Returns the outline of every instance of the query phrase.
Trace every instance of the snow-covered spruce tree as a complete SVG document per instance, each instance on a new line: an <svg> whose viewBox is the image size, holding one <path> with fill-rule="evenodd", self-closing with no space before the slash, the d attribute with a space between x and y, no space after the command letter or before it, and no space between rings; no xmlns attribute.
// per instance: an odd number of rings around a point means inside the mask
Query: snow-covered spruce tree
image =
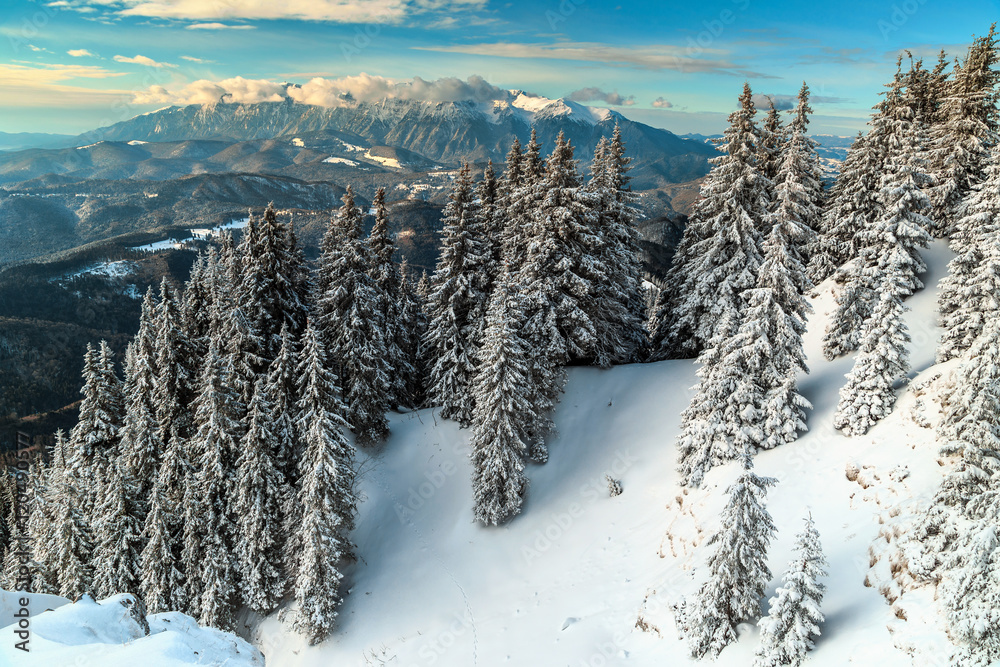
<svg viewBox="0 0 1000 667"><path fill-rule="evenodd" d="M820 609L826 586L818 581L827 574L824 568L827 563L820 544L819 534L810 515L805 521L805 527L796 538L795 557L789 564L782 578L783 586L777 589L776 594L769 602L769 614L758 622L761 633L761 641L754 667L798 667L805 660L807 652L814 648L814 637L820 634L820 625L825 619Z"/></svg>
<svg viewBox="0 0 1000 667"><path fill-rule="evenodd" d="M631 159L625 156L625 149L620 127L617 123L610 142L602 138L596 150L587 189L598 194L596 228L599 244L596 255L607 279L596 284L591 318L595 325L596 339L594 362L601 367L635 360L646 342L644 295L642 285L642 268L639 253L639 236L634 224L639 212L633 207L636 197L630 190L628 173Z"/></svg>
<svg viewBox="0 0 1000 667"><path fill-rule="evenodd" d="M533 211L529 229L530 244L516 281L521 286L527 310L529 335L539 329L535 324L551 313L555 316L558 339L536 336L531 342L555 364L565 364L572 360L592 357L596 344L596 330L590 314L596 310L596 284L608 278L597 256L602 243L596 233L598 196L585 190L573 154L573 147L560 132L553 150L546 162L545 174L535 187L540 205Z"/></svg>
<svg viewBox="0 0 1000 667"><path fill-rule="evenodd" d="M177 447L190 435L191 417L188 407L191 399L191 385L195 379L190 362L190 342L187 338L175 290L164 277L160 286L160 296L155 319L155 367L157 372L153 389L153 401L155 408L159 439L168 447L173 439Z"/></svg>
<svg viewBox="0 0 1000 667"><path fill-rule="evenodd" d="M682 415L681 431L677 438L679 470L682 485L698 487L709 469L737 457L745 450L752 452L767 444L762 410L769 381L776 375L768 357L772 350L767 337L771 324L767 319L772 309L768 307L774 297L768 289L753 289L741 295L749 302L746 317L741 321L738 311L732 311L724 317L719 332L699 358L702 365L698 372L701 381L689 406Z"/></svg>
<svg viewBox="0 0 1000 667"><path fill-rule="evenodd" d="M115 373L111 352L105 341L101 341L99 350L95 350L92 345L88 345L84 360L84 382L78 422L71 430L69 447L71 454L68 463L78 484L80 507L87 516L92 516L100 495L100 484L109 461L117 457L119 450L119 440L123 417L123 400L121 384Z"/></svg>
<svg viewBox="0 0 1000 667"><path fill-rule="evenodd" d="M124 418L120 436L120 447L124 476L135 487L135 501L139 503L140 521L144 521L152 488L158 475L159 461L163 446L159 436L154 399L154 391L157 377L154 322L155 305L151 287L144 296L138 332L126 352L123 387L125 406Z"/></svg>
<svg viewBox="0 0 1000 667"><path fill-rule="evenodd" d="M500 199L506 218L502 243L502 256L513 276L519 273L529 246L533 213L540 204L541 191L536 187L545 173L545 162L540 155L541 147L537 139L536 130L532 128L529 142L522 151L519 142L515 139L508 154L504 174L500 184Z"/></svg>
<svg viewBox="0 0 1000 667"><path fill-rule="evenodd" d="M745 318L748 322L753 318L759 320L766 335L758 339L758 345L770 342L770 350L765 352L763 381L765 394L762 406L765 439L761 446L767 448L796 440L800 431L805 431L805 410L813 407L797 390L796 376L800 372L808 372L802 340L806 327L806 317L811 308L803 293L808 283L804 267L795 254L789 229L799 230L793 221L779 216L764 244L764 260L760 270L758 283L761 289L753 291Z"/></svg>
<svg viewBox="0 0 1000 667"><path fill-rule="evenodd" d="M983 330L984 322L1000 308L1000 222L1000 146L994 146L984 181L970 191L965 206L966 213L956 224L950 245L957 255L949 263L947 276L943 279L938 299L943 332L936 359L941 362L958 357L968 349Z"/></svg>
<svg viewBox="0 0 1000 667"><path fill-rule="evenodd" d="M275 453L279 448L273 422L273 407L267 400L267 390L264 377L257 380L248 413L248 421L246 433L241 442L233 495L233 512L236 518L235 556L240 577L240 597L252 610L265 615L274 609L281 600L284 589L283 573L281 567L283 518L282 509L286 500L286 490L283 473L276 466ZM282 327L287 332L287 323Z"/></svg>
<svg viewBox="0 0 1000 667"><path fill-rule="evenodd" d="M1000 73L994 68L998 60L995 23L987 35L974 40L964 61L955 66L952 79L948 84L940 112L939 123L934 126L931 141L931 153L932 173L936 181L931 193L936 234L949 237L955 230L955 223L964 215L962 201L974 184L982 178L989 159L990 147L996 143L998 126L997 95L996 86L1000 79Z"/></svg>
<svg viewBox="0 0 1000 667"><path fill-rule="evenodd" d="M501 204L501 189L500 180L496 174L492 160L489 160L481 179L475 186L474 196L479 205L483 241L489 260L480 267L484 272L482 281L486 293L491 294L501 272L502 238L505 226L506 216Z"/></svg>
<svg viewBox="0 0 1000 667"><path fill-rule="evenodd" d="M185 539L197 539L198 544L185 544L185 549L190 549L184 564L189 581L194 575L200 579L200 586L188 592L200 592L199 621L205 625L222 629L232 629L236 585L233 554L237 533L229 506L229 500L232 496L241 429L236 420L238 398L229 383L230 370L220 350L220 341L212 338L198 385L198 393L193 406L195 432L189 445L195 468L194 478L186 481L189 486L184 502L194 504L199 514L200 531L196 537L190 533L193 529L185 525Z"/></svg>
<svg viewBox="0 0 1000 667"><path fill-rule="evenodd" d="M663 311L670 325L660 325L659 329L666 337L652 343L661 349L659 356L678 356L702 349L716 334L724 314L742 309L741 292L755 286L761 260L762 233L769 231L771 218L769 212L772 203L767 199L772 183L760 172L757 161L760 136L753 119L756 112L749 85L745 85L740 100L740 108L730 115L725 137L718 147L725 154L712 159L713 168L702 187L702 198L695 208L691 233L702 238L679 251L668 278L669 289L664 292L667 303Z"/></svg>
<svg viewBox="0 0 1000 667"><path fill-rule="evenodd" d="M805 135L812 110L808 103L809 88L804 81L798 95L798 103L793 112L793 118L787 127L788 139L783 146L775 184L775 202L776 218L793 223L788 230L793 245L792 252L804 265L815 249L817 234L821 227L821 213L824 202L824 193L821 168L815 141Z"/></svg>
<svg viewBox="0 0 1000 667"><path fill-rule="evenodd" d="M372 208L375 212L374 226L366 242L371 260L371 277L379 292L379 306L384 324L384 334L386 342L386 357L391 385L391 395L389 401L390 406L408 406L414 404L408 392L415 370L406 350L406 333L403 329L402 316L402 278L399 267L393 259L396 249L388 230L388 214L385 202L385 188L378 188L372 202Z"/></svg>
<svg viewBox="0 0 1000 667"><path fill-rule="evenodd" d="M143 522L137 500L136 487L128 477L120 458L110 462L105 471L105 477L101 485L102 497L95 509L93 524L95 543L91 565L93 569L93 591L98 599L109 597L120 593L134 593L139 590L140 574L140 555L143 548L142 530Z"/></svg>
<svg viewBox="0 0 1000 667"><path fill-rule="evenodd" d="M289 491L298 481L298 461L300 453L299 436L297 429L298 417L298 402L297 377L298 355L295 342L286 325L281 331L281 345L275 358L268 369L265 396L266 402L271 405L270 427L273 432L275 440L271 455L282 478L282 483Z"/></svg>
<svg viewBox="0 0 1000 667"><path fill-rule="evenodd" d="M204 355L210 333L211 321L214 306L212 302L214 281L215 259L205 254L199 254L192 267L181 297L181 309L182 323L186 336L190 343L190 351L197 356L191 360L190 366L196 367L200 358ZM209 252L214 255L215 251L213 247Z"/></svg>
<svg viewBox="0 0 1000 667"><path fill-rule="evenodd" d="M737 639L737 625L743 622L753 622L760 618L764 591L772 576L767 566L767 549L777 529L765 507L766 490L777 482L774 478L761 477L754 473L751 454L747 451L743 455L744 471L727 490L728 502L722 513L720 530L708 541L715 549L708 561L709 578L699 590L695 599L686 607L682 624L692 657L717 656L728 645Z"/></svg>
<svg viewBox="0 0 1000 667"><path fill-rule="evenodd" d="M300 279L301 267L296 249L286 247L289 238L285 223L279 222L273 205L269 205L260 221L248 226L248 233L242 245L243 280L236 286L237 298L262 342L262 367L274 357L280 344L279 334L283 325L287 325L294 335L301 330L306 314L306 295L299 291L302 287ZM252 381L248 393L253 391Z"/></svg>
<svg viewBox="0 0 1000 667"><path fill-rule="evenodd" d="M953 372L954 386L943 401L946 410L937 430L943 454L960 457L948 471L935 495L934 502L914 532L917 552L909 557L910 570L938 582L937 597L945 611L950 636L959 645L951 664L986 666L1000 658L1000 634L992 620L997 604L997 566L1000 556L994 525L1000 510L1000 374L1000 320L994 315Z"/></svg>
<svg viewBox="0 0 1000 667"><path fill-rule="evenodd" d="M824 339L824 352L829 360L855 349L860 342L862 328L871 315L879 289L895 289L902 299L924 286L917 276L927 269L918 249L929 245L931 223L924 213L929 208L929 200L921 188L928 180L920 147L921 134L914 120L914 109L902 97L900 89L901 78L899 74L887 93L883 112L876 120L873 133L877 131L879 144L887 152L879 185L879 217L856 233L856 240L862 249L860 256L849 270L844 291L837 300L838 306Z"/></svg>
<svg viewBox="0 0 1000 667"><path fill-rule="evenodd" d="M286 548L293 578L293 591L297 605L294 625L313 645L322 642L333 627L341 601L340 582L343 576L338 569L342 560L351 557L352 550L348 533L353 527L356 502L353 493L353 448L346 435L348 426L343 417L345 408L340 400L336 376L326 367L324 346L308 323L303 338L302 358L300 365L301 390L300 411L305 450L300 466L300 486L289 525L295 530Z"/></svg>
<svg viewBox="0 0 1000 667"><path fill-rule="evenodd" d="M91 590L93 572L90 564L94 543L90 524L83 509L83 495L80 490L81 482L75 475L75 468L72 462L78 453L72 449L75 445L71 442L69 456L52 486L53 496L52 505L54 509L52 514L54 542L49 548L50 566L57 574L58 594L72 600Z"/></svg>
<svg viewBox="0 0 1000 667"><path fill-rule="evenodd" d="M150 493L147 513L142 533L145 543L140 555L139 590L148 613L153 614L168 611L187 610L187 603L184 576L180 570L178 542L177 536L171 532L170 522L164 502L164 493L158 482L153 487Z"/></svg>
<svg viewBox="0 0 1000 667"><path fill-rule="evenodd" d="M387 355L386 327L380 307L380 293L370 274L371 262L367 248L361 238L362 212L355 206L353 192L349 187L343 198L343 204L324 237L317 284L323 291L317 293L317 318L324 337L324 344L335 367L335 372L342 383L347 411L346 418L354 430L356 441L361 447L372 447L388 436L388 424L385 415L391 401L392 383Z"/></svg>
<svg viewBox="0 0 1000 667"><path fill-rule="evenodd" d="M427 325L426 318L423 312L421 299L411 279L409 265L405 257L400 265L401 282L399 296L401 340L404 357L413 370L407 379L405 394L409 401L408 406L414 408L423 404L425 370L420 351L420 342Z"/></svg>
<svg viewBox="0 0 1000 667"><path fill-rule="evenodd" d="M58 573L54 570L51 549L55 542L53 515L55 509L52 505L54 498L53 486L60 471L57 467L61 464L56 460L58 449L65 446L63 432L58 430L56 437L56 447L53 448L51 465L45 465L42 457L36 457L29 463L29 492L31 496L31 504L27 522L27 533L29 538L31 591L37 593L58 594ZM0 502L0 511L14 509L5 507ZM10 564L20 570L20 562Z"/></svg>
<svg viewBox="0 0 1000 667"><path fill-rule="evenodd" d="M891 411L896 399L894 384L904 378L909 367L907 343L911 340L902 317L904 310L901 299L901 286L905 280L900 271L890 274L871 316L862 328L861 347L851 371L847 376L848 382L840 391L840 399L835 417L834 426L850 436L864 434L876 423L888 415Z"/></svg>
<svg viewBox="0 0 1000 667"><path fill-rule="evenodd" d="M519 513L527 487L523 459L528 453L524 425L535 423L534 408L531 401L529 356L526 344L520 333L520 316L508 277L504 273L491 299L484 341L472 388L475 400L472 423L473 433L472 439L473 485L475 499L474 512L476 519L488 525L498 525Z"/></svg>
<svg viewBox="0 0 1000 667"><path fill-rule="evenodd" d="M441 415L468 426L472 417L473 399L469 390L476 363L477 348L488 297L483 279L492 256L485 239L478 202L473 196L473 183L469 166L465 165L459 174L444 211L442 249L431 283L431 291L426 306L429 322L423 345L430 364L427 395L428 404L441 406Z"/></svg>
<svg viewBox="0 0 1000 667"><path fill-rule="evenodd" d="M782 125L780 115L773 103L773 98L768 97L768 107L765 119L760 128L761 139L759 145L758 163L762 174L770 180L776 182L787 138L787 129Z"/></svg>
<svg viewBox="0 0 1000 667"><path fill-rule="evenodd" d="M829 277L841 266L859 257L862 249L858 237L858 232L879 215L878 184L881 171L879 153L867 137L860 132L848 152L837 179L829 194L828 203L822 218L819 237L809 259L809 276L814 285Z"/></svg>

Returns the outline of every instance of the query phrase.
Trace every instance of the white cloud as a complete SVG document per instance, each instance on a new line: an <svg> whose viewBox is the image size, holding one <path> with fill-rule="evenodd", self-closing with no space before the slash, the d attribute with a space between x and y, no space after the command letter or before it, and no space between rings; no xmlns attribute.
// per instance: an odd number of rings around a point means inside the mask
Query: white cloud
<svg viewBox="0 0 1000 667"><path fill-rule="evenodd" d="M712 48L699 49L697 55L692 55L690 47L665 44L645 45L626 47L594 42L567 42L543 43L515 43L505 42L441 46L412 47L419 50L520 59L557 59L584 62L595 62L611 67L626 67L650 70L672 70L684 73L713 73L736 74L758 78L775 78L767 75L747 70L725 58L729 53L726 49Z"/></svg>
<svg viewBox="0 0 1000 667"><path fill-rule="evenodd" d="M330 107L344 106L355 102L376 101L388 98L441 102L470 100L480 102L506 98L510 92L490 84L480 77L474 76L465 81L455 78L445 78L429 81L416 77L405 81L363 74L335 79L317 77L301 85L274 82L269 80L251 80L237 77L216 82L205 80L196 81L178 90L172 91L162 86L153 86L134 97L137 104L213 104L221 101L235 103L250 103L268 101L279 101L286 96L300 103Z"/></svg>
<svg viewBox="0 0 1000 667"><path fill-rule="evenodd" d="M197 23L186 26L186 29L191 30L250 30L255 29L255 26L242 24L235 25L219 23L220 22L209 22L205 23Z"/></svg>
<svg viewBox="0 0 1000 667"><path fill-rule="evenodd" d="M220 22L236 20L272 20L283 19L345 23L381 23L398 24L416 15L431 14L448 16L462 10L480 10L486 7L488 0L283 0L279 2L272 0L55 0L58 6L83 11L99 10L119 15L188 21L201 21L210 24L219 23L211 28L200 27L195 29L208 29L243 28Z"/></svg>
<svg viewBox="0 0 1000 667"><path fill-rule="evenodd" d="M788 95L753 94L752 100L756 108L762 110L767 110L772 102L774 106L779 111L791 109L795 107L797 100L796 96Z"/></svg>
<svg viewBox="0 0 1000 667"><path fill-rule="evenodd" d="M195 57L184 55L180 55L180 59L196 63L200 63L203 64L216 62L214 61Z"/></svg>
<svg viewBox="0 0 1000 667"><path fill-rule="evenodd" d="M148 57L140 55L129 57L119 55L115 55L113 60L117 62L124 63L137 64L157 68L169 67L171 68L176 67L176 65L156 61Z"/></svg>
<svg viewBox="0 0 1000 667"><path fill-rule="evenodd" d="M675 105L661 96L652 101L651 105L655 108L671 108Z"/></svg>
<svg viewBox="0 0 1000 667"><path fill-rule="evenodd" d="M124 73L114 72L95 66L52 64L34 64L28 65L0 63L0 88L5 92L5 104L18 107L48 107L65 105L82 106L106 106L131 93L125 90L103 90L64 84L75 79L103 79L124 76Z"/></svg>
<svg viewBox="0 0 1000 667"><path fill-rule="evenodd" d="M74 49L69 51L68 49L67 54L73 57L95 57L95 54L92 53L85 49Z"/></svg>
<svg viewBox="0 0 1000 667"><path fill-rule="evenodd" d="M631 106L635 104L635 100L633 95L625 96L620 95L617 91L607 92L595 87L588 87L573 92L568 95L568 99L579 102L600 101L613 106Z"/></svg>
<svg viewBox="0 0 1000 667"><path fill-rule="evenodd" d="M27 45L30 50L34 52L51 52L47 49L40 47L38 47L32 44Z"/></svg>

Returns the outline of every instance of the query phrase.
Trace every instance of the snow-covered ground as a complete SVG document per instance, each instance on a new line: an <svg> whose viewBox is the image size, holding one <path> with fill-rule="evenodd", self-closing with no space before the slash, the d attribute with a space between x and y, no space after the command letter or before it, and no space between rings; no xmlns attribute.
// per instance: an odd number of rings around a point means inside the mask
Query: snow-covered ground
<svg viewBox="0 0 1000 667"><path fill-rule="evenodd" d="M193 619L180 613L163 613L145 617L148 632L130 607L135 600L129 595L119 595L97 602L86 596L74 604L57 596L29 595L27 630L19 626L14 614L21 613L20 599L26 594L0 591L0 665L12 667L30 666L61 667L95 665L103 667L180 667L186 665L224 665L228 667L263 667L264 661L260 652L238 637L212 629L199 627Z"/></svg>
<svg viewBox="0 0 1000 667"><path fill-rule="evenodd" d="M131 249L148 252L155 252L170 249L179 249L189 242L196 239L203 240L211 238L219 235L225 230L239 229L244 227L249 223L249 218L243 218L209 229L195 229L191 230L191 236L180 239L169 239L135 247Z"/></svg>
<svg viewBox="0 0 1000 667"><path fill-rule="evenodd" d="M676 637L669 605L696 590L706 575L707 540L717 528L726 486L737 474L736 463L712 471L699 491L681 491L676 482L674 437L696 380L693 362L676 361L605 369L575 368L554 419L560 432L551 442L549 463L529 468L531 484L524 512L505 527L485 528L472 522L468 433L430 410L392 416L392 437L375 456L362 455L359 488L363 499L356 533L359 561L346 570L347 597L335 633L323 644L311 648L273 615L254 624L250 637L274 666L380 665L469 667L475 665L687 665L685 644ZM757 456L757 471L780 479L767 501L780 532L770 550L773 595L806 512L813 514L830 563L823 635L808 662L817 667L935 665L945 656L947 641L932 608L918 614L919 603L930 604L927 590L905 594L893 609L879 592L889 571L881 561L871 570L869 550L889 516L931 494L942 477L932 430L917 425L919 383L941 371L932 367L938 332L935 322L936 287L952 254L941 242L925 253L930 269L924 277L928 287L909 299L906 319L913 337L911 361L918 380L904 390L893 416L864 436L849 439L833 429L832 418L851 359L823 360L820 340L834 306L832 282L817 287L806 345L811 371L800 386L815 408L809 415L810 432L795 443ZM749 666L759 638L755 627L747 625L739 643L722 651L718 665ZM625 492L612 499L604 475L620 480ZM919 387L931 413L934 388ZM909 622L897 617L897 610L910 599ZM852 482L845 472L851 466L860 472Z"/></svg>

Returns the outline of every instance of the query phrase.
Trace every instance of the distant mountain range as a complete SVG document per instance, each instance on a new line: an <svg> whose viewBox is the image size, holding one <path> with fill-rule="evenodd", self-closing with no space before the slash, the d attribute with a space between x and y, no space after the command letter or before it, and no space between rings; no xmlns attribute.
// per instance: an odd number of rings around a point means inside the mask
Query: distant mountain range
<svg viewBox="0 0 1000 667"><path fill-rule="evenodd" d="M515 136L525 143L533 127L547 152L560 130L578 147L576 157L586 164L601 136L608 136L619 122L633 160L638 190L691 180L707 173L707 159L715 153L701 142L684 139L670 132L627 119L617 112L589 107L563 99L553 100L510 90L508 99L485 102L428 102L394 99L371 102L344 101L343 106L325 107L300 104L290 100L250 104L221 104L169 107L79 136L79 146L103 141L124 142L168 142L206 140L234 143L279 139L301 148L304 155L298 162L309 161L315 153L327 152L327 157L345 157L343 146L403 150L411 155L395 162L380 161L383 165L419 171L436 164L454 168L464 161L483 164L489 159L500 164Z"/></svg>

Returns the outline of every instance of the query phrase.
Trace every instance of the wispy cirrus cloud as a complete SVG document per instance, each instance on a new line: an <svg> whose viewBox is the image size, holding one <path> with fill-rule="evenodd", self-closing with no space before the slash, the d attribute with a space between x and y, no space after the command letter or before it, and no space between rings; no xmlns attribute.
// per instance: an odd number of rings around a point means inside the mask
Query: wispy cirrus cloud
<svg viewBox="0 0 1000 667"><path fill-rule="evenodd" d="M766 74L747 70L726 58L729 52L719 48L701 49L696 55L687 47L663 44L628 47L591 42L572 42L535 43L500 42L443 46L428 46L412 47L418 50L518 59L563 60L600 63L613 67L626 67L649 70L669 70L692 73L713 73L734 74L757 78L776 78Z"/></svg>
<svg viewBox="0 0 1000 667"><path fill-rule="evenodd" d="M566 97L571 100L579 102L600 101L613 106L631 106L635 104L635 95L622 96L616 91L606 92L596 87L587 87L572 92Z"/></svg>
<svg viewBox="0 0 1000 667"><path fill-rule="evenodd" d="M193 21L216 22L227 20L294 20L339 23L388 23L397 24L412 16L435 13L444 15L461 10L478 10L486 7L488 0L285 0L278 2L271 0L54 0L62 7L80 10L99 11L125 16Z"/></svg>
<svg viewBox="0 0 1000 667"><path fill-rule="evenodd" d="M95 57L95 55L86 49L73 49L67 51L67 54L73 57Z"/></svg>
<svg viewBox="0 0 1000 667"><path fill-rule="evenodd" d="M226 24L218 22L208 22L206 23L199 23L191 24L186 26L186 30L251 30L255 29L255 26L244 24Z"/></svg>
<svg viewBox="0 0 1000 667"><path fill-rule="evenodd" d="M108 79L124 76L124 73L116 72L97 66L60 64L56 63L40 64L0 63L0 89L4 90L4 103L9 106L28 107L69 104L94 106L107 105L110 101L120 99L130 91L110 89L98 89L67 83L81 79Z"/></svg>
<svg viewBox="0 0 1000 667"><path fill-rule="evenodd" d="M151 58L141 55L137 55L133 57L128 57L120 55L115 55L113 59L115 62L141 65L156 68L174 68L178 66L170 63L159 62Z"/></svg>
<svg viewBox="0 0 1000 667"><path fill-rule="evenodd" d="M185 55L178 56L183 60L200 64L206 64L213 63L216 61L196 57Z"/></svg>

